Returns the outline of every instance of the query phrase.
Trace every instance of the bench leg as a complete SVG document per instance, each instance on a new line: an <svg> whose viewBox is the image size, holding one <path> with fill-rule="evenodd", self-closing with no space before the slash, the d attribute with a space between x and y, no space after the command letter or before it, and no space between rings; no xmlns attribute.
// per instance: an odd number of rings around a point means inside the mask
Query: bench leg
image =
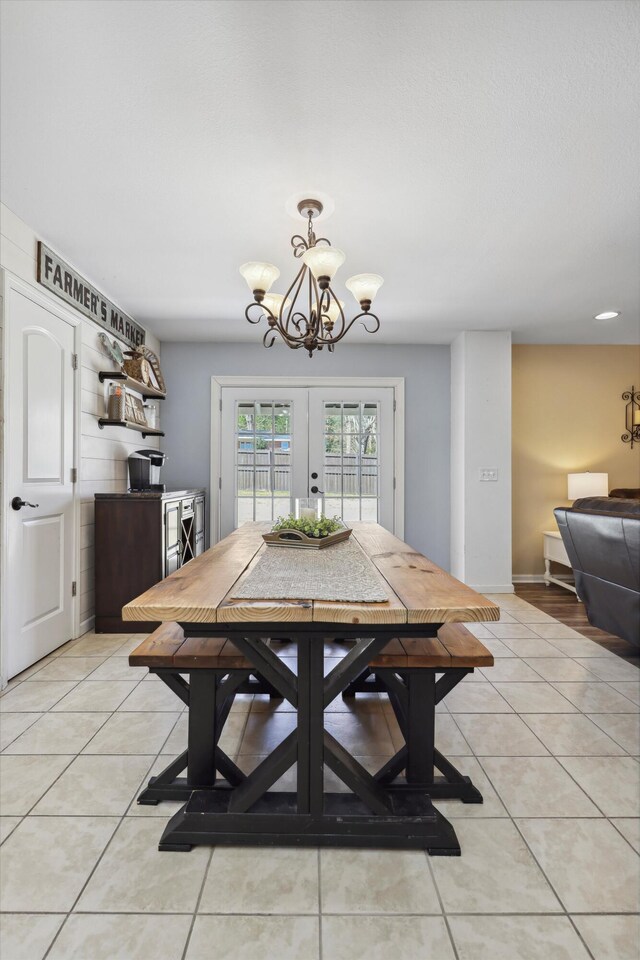
<svg viewBox="0 0 640 960"><path fill-rule="evenodd" d="M401 680L398 676L399 671L381 670L378 676L387 685L389 698L406 743L374 776L378 782L397 790L421 787L434 799L458 799L465 803L483 803L483 797L468 776L463 775L454 765L435 748L435 707L472 669L458 669L446 671L440 680L436 680L437 669L418 668L401 672ZM434 776L434 768L438 770L442 776ZM406 777L397 780L404 769Z"/></svg>
<svg viewBox="0 0 640 960"><path fill-rule="evenodd" d="M215 670L200 669L192 671L190 679L190 699L188 719L189 733L189 744L187 774L188 785L192 787L201 787L214 786L216 776L215 757L217 722L217 712L216 707L218 680Z"/></svg>
<svg viewBox="0 0 640 960"><path fill-rule="evenodd" d="M137 798L137 803L141 805L156 805L162 800L182 800L184 791L178 787L172 787L179 775L187 767L187 751L185 750L158 775L151 778L146 788Z"/></svg>
<svg viewBox="0 0 640 960"><path fill-rule="evenodd" d="M406 776L407 782L413 784L428 785L433 784L435 724L435 673L431 670L407 671L407 685L408 701L406 714L407 724L407 753Z"/></svg>
<svg viewBox="0 0 640 960"><path fill-rule="evenodd" d="M215 741L215 766L223 778L232 786L237 786L245 779L245 775L217 745L234 700L235 694L248 677L248 671L233 670L228 673L221 671L208 671L217 675L215 700L216 720L213 734ZM187 777L180 777L181 772L188 766L188 752L186 749L158 775L151 777L146 787L137 798L137 802L142 805L155 805L164 800L180 801L188 799L193 789ZM189 707L192 685L186 682L177 670L163 669L151 670Z"/></svg>

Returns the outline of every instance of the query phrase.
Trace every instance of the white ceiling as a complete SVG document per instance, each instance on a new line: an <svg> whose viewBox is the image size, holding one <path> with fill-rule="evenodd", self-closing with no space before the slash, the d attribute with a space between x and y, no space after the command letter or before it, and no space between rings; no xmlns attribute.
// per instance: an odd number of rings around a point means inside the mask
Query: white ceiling
<svg viewBox="0 0 640 960"><path fill-rule="evenodd" d="M546 0L407 2L236 0L163 0L2 0L2 200L127 311L165 340L257 340L242 312L249 296L237 266L247 259L269 259L281 267L280 293L295 271L288 238L301 227L284 210L289 196L313 187L331 196L336 208L321 231L348 254L339 279L365 270L382 273L386 281L376 304L382 320L381 333L367 342L448 342L461 329L513 329L517 342L635 342L639 340L640 170L640 4L623 0ZM620 320L598 325L591 317L604 309L622 310Z"/></svg>

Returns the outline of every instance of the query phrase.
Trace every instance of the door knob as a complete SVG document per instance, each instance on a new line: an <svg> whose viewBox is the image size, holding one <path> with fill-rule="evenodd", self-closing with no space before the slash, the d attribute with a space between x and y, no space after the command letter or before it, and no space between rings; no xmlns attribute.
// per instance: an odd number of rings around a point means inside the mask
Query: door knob
<svg viewBox="0 0 640 960"><path fill-rule="evenodd" d="M31 508L37 508L39 505L22 500L18 495L12 499L11 504L12 508L17 511L21 509L24 505Z"/></svg>
<svg viewBox="0 0 640 960"><path fill-rule="evenodd" d="M310 488L310 492L313 494L318 494L318 493L322 494L325 492L321 491L320 491L318 487L314 485Z"/></svg>

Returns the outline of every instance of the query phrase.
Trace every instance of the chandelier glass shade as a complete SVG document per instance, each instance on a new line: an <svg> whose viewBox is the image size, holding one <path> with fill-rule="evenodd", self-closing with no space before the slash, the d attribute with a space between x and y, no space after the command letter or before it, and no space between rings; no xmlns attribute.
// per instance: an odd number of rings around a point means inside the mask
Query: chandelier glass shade
<svg viewBox="0 0 640 960"><path fill-rule="evenodd" d="M272 264L260 262L247 262L240 267L240 272L246 281L251 290L260 290L265 293L268 292L274 282L280 277L280 270Z"/></svg>
<svg viewBox="0 0 640 960"><path fill-rule="evenodd" d="M316 200L306 200L298 204L299 213L308 220L307 237L295 235L290 239L294 257L302 261L302 265L285 295L268 292L281 273L272 263L250 262L241 265L240 270L253 296L253 301L245 308L245 318L254 325L266 319L267 327L263 337L263 345L271 348L279 336L291 349L305 349L311 358L315 350L327 349L333 351L335 344L345 336L357 320L361 320L368 334L377 332L380 326L379 318L370 311L371 305L384 279L376 274L359 274L346 280L346 287L353 295L361 311L347 322L344 309L344 301L337 298L331 285L336 274L347 258L343 251L331 246L327 238L316 238L313 228L313 219L322 212L322 204Z"/></svg>

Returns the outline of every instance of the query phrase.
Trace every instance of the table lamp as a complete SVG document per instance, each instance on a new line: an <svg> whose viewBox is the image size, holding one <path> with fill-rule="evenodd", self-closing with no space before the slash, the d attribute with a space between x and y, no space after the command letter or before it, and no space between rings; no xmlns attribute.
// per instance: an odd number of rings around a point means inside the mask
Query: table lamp
<svg viewBox="0 0 640 960"><path fill-rule="evenodd" d="M599 473L585 472L583 473L571 473L567 475L568 483L568 499L574 501L581 498L587 497L608 496L608 473Z"/></svg>

